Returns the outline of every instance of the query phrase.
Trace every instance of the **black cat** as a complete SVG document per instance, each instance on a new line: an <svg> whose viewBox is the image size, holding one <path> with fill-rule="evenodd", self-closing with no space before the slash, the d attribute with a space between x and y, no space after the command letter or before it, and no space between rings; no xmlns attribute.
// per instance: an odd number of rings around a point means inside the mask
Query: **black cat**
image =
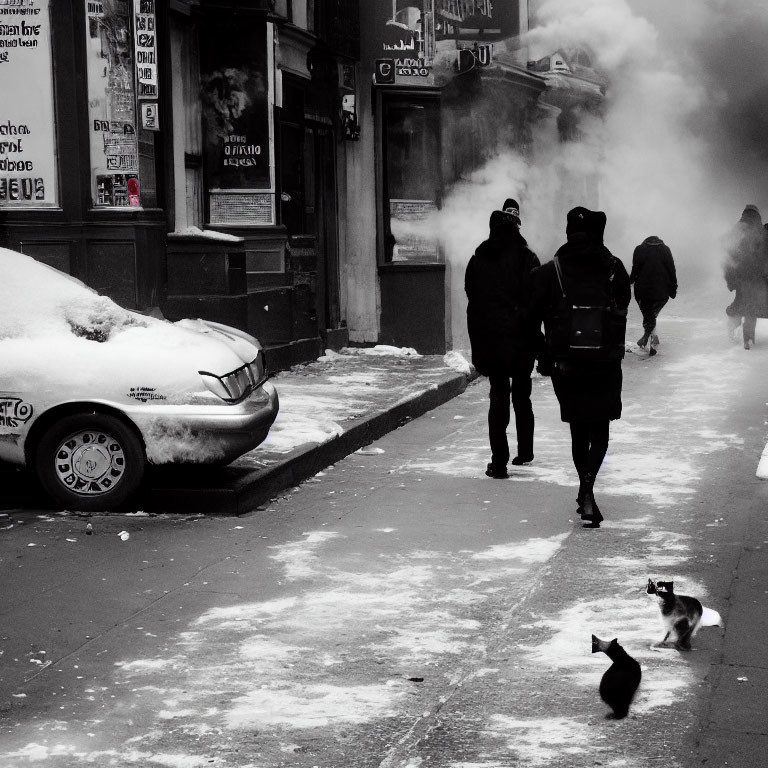
<svg viewBox="0 0 768 768"><path fill-rule="evenodd" d="M700 601L693 597L675 594L673 590L673 582L659 581L655 582L649 578L646 590L647 594L657 596L664 625L667 631L663 639L656 647L672 647L684 651L691 650L691 640L701 626L709 626L722 624L719 613L710 609L703 607Z"/></svg>
<svg viewBox="0 0 768 768"><path fill-rule="evenodd" d="M626 652L616 639L609 641L603 641L592 634L592 653L603 651L613 662L600 681L599 692L602 700L611 707L613 714L608 716L619 720L627 716L631 704L641 680L641 668L639 663Z"/></svg>

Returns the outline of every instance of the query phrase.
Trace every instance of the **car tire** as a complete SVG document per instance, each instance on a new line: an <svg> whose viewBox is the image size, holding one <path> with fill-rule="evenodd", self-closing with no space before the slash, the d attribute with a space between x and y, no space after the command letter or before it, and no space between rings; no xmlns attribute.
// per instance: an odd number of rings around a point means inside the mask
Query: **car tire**
<svg viewBox="0 0 768 768"><path fill-rule="evenodd" d="M56 422L43 436L38 445L35 456L35 470L41 484L49 496L65 509L88 511L107 511L120 506L134 494L142 482L146 467L145 451L141 440L130 428L117 418L107 414L92 413L70 415Z"/></svg>

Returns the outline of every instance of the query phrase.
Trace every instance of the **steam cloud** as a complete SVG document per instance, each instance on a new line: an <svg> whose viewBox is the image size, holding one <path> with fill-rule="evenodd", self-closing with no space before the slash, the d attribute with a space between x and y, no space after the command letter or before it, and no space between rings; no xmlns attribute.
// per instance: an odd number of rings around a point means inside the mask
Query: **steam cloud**
<svg viewBox="0 0 768 768"><path fill-rule="evenodd" d="M590 203L573 182L594 174L598 180L598 206L607 213L606 245L630 267L633 248L650 234L659 235L673 250L682 286L676 308L710 306L724 307L730 300L722 283L723 239L748 203L755 203L767 218L768 122L768 10L760 0L732 3L722 0L546 0L538 6L527 41L531 60L565 49L584 48L591 53L595 65L609 80L602 120L585 115L580 124L581 141L561 143L541 125L535 129L537 147L532 165L510 147L448 193L436 223L443 240L451 283L453 340L456 347L466 346L463 281L465 265L477 245L487 237L489 214L509 196L521 201L522 232L544 263L565 240L565 212L575 204Z"/></svg>

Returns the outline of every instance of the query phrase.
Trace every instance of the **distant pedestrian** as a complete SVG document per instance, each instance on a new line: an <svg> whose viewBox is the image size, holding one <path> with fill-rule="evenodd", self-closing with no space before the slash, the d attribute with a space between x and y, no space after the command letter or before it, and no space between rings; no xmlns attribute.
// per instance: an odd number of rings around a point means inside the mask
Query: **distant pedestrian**
<svg viewBox="0 0 768 768"><path fill-rule="evenodd" d="M493 478L506 478L510 451L506 431L510 421L510 394L514 411L518 453L511 462L517 466L533 460L534 417L530 398L532 389L531 376L535 360L537 336L527 311L531 271L541 264L520 232L519 206L511 199L508 212L495 211L491 214L489 238L477 247L466 268L465 289L468 300L467 321L473 363L478 373L489 378L490 392L488 423L491 458L485 474Z"/></svg>
<svg viewBox="0 0 768 768"><path fill-rule="evenodd" d="M553 260L534 272L531 308L535 320L544 322L546 337L545 355L549 357L554 390L560 406L561 420L570 424L573 462L579 477L578 512L588 527L598 527L603 518L594 497L594 483L608 449L610 420L620 419L622 408L622 376L621 361L624 354L626 311L631 298L629 277L623 264L603 245L606 214L577 207L567 214L567 242L557 252ZM550 367L540 358L539 370L544 371Z"/></svg>
<svg viewBox="0 0 768 768"><path fill-rule="evenodd" d="M643 334L636 344L643 349L650 342L649 355L656 355L659 338L655 332L657 317L670 298L675 299L677 292L677 279L675 266L672 254L668 246L657 236L650 236L634 249L630 281L634 286L635 298L641 311L643 319Z"/></svg>
<svg viewBox="0 0 768 768"><path fill-rule="evenodd" d="M759 210L753 205L746 205L739 221L729 235L727 242L727 258L724 269L724 277L729 291L735 291L735 300L726 308L729 338L733 338L734 333L741 324L744 348L749 349L755 344L755 331L757 317L768 317L768 243Z"/></svg>

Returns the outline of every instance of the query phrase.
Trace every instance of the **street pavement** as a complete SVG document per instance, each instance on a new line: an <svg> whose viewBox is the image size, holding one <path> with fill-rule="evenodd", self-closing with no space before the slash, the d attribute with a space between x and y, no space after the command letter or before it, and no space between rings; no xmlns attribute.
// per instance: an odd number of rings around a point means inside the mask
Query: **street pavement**
<svg viewBox="0 0 768 768"><path fill-rule="evenodd" d="M659 321L662 346L654 359L634 350L625 358L624 418L612 425L611 447L595 491L606 519L600 530L584 530L577 515L567 427L561 423L549 380L536 377L533 398L537 421L536 460L502 481L485 478L487 381L476 380L461 394L242 515L196 513L92 515L11 510L0 527L4 589L0 665L0 767L136 766L266 768L280 766L494 768L517 766L732 766L764 766L768 735L765 701L768 583L766 485L754 476L765 441L768 328L758 325L758 345L749 352L726 342L722 325L673 317L671 311ZM723 616L724 626L702 628L690 653L651 648L664 636L657 606L644 592L647 578L674 580L676 592L695 596ZM591 653L591 635L618 640L642 665L643 679L628 719L611 721L597 691L608 657Z"/></svg>

